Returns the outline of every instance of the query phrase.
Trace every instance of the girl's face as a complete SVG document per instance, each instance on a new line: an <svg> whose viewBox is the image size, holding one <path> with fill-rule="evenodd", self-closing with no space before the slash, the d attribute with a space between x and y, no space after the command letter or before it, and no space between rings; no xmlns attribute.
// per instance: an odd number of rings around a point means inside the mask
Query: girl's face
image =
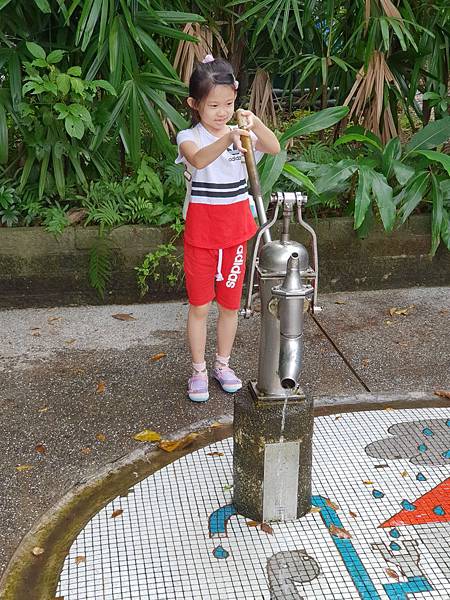
<svg viewBox="0 0 450 600"><path fill-rule="evenodd" d="M236 96L236 92L230 85L215 85L211 90L206 98L197 103L192 97L188 99L189 105L198 111L202 124L213 133L222 134L226 125L231 119L234 113L234 104Z"/></svg>

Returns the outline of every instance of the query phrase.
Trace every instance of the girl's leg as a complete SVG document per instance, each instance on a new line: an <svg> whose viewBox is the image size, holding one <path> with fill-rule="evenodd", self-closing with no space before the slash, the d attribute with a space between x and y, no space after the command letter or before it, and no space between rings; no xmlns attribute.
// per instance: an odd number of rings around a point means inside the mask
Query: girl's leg
<svg viewBox="0 0 450 600"><path fill-rule="evenodd" d="M209 399L208 384L208 378L205 360L205 352L207 325L207 319L210 303L198 306L190 304L189 307L187 331L193 364L193 373L188 382L188 395L191 400L195 402L204 402Z"/></svg>
<svg viewBox="0 0 450 600"><path fill-rule="evenodd" d="M200 306L189 305L189 309L187 327L187 332L193 363L198 364L204 363L205 359L205 351L207 331L207 319L210 306L210 302Z"/></svg>
<svg viewBox="0 0 450 600"><path fill-rule="evenodd" d="M229 361L234 341L237 328L238 316L238 311L225 308L218 303L219 315L217 326L217 351L213 374L220 384L223 390L232 393L238 391L242 386L242 382L229 366Z"/></svg>
<svg viewBox="0 0 450 600"><path fill-rule="evenodd" d="M238 311L225 308L218 303L219 315L217 325L217 354L221 357L230 357L236 333L238 322Z"/></svg>

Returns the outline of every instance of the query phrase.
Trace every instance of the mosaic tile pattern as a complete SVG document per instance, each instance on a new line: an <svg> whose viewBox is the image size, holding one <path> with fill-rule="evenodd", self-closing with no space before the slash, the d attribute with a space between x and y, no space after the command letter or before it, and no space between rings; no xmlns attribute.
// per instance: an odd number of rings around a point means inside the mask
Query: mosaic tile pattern
<svg viewBox="0 0 450 600"><path fill-rule="evenodd" d="M93 518L75 541L65 562L56 595L68 600L257 600L375 600L450 599L450 413L448 409L422 409L418 410L388 410L321 417L315 419L313 481L313 511L302 519L291 523L274 524L264 530L235 513L232 503L232 438L186 456L137 484L126 497L117 498Z"/></svg>

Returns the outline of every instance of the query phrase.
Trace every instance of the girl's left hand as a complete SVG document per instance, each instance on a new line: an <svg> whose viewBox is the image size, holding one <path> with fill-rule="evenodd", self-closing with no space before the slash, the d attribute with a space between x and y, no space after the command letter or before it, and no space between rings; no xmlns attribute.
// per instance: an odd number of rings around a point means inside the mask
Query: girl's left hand
<svg viewBox="0 0 450 600"><path fill-rule="evenodd" d="M257 121L257 117L251 111L247 110L242 110L242 109L238 112L245 118L246 122L244 128L248 130L252 130L255 126Z"/></svg>

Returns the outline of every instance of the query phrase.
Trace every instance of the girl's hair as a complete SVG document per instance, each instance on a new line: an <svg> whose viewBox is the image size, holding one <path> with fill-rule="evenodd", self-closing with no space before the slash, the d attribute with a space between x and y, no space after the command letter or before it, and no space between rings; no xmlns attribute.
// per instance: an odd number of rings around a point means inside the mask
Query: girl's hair
<svg viewBox="0 0 450 600"><path fill-rule="evenodd" d="M198 63L191 75L189 83L189 96L193 98L198 102L202 101L210 92L215 85L230 85L235 91L237 88L237 82L235 78L231 64L223 59L219 58L205 63ZM199 114L197 110L191 108L193 124L197 124L200 120Z"/></svg>

